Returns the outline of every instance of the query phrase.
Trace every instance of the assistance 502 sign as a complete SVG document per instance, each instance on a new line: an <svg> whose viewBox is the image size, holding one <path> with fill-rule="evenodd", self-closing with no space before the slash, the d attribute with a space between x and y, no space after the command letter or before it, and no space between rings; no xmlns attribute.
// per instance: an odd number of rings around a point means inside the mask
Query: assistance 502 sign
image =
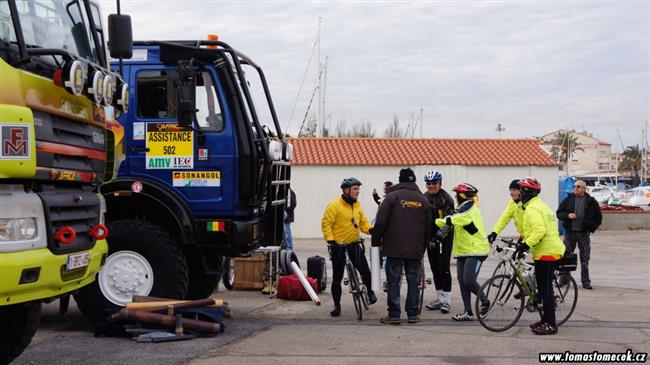
<svg viewBox="0 0 650 365"><path fill-rule="evenodd" d="M173 187L216 187L220 186L220 171L175 171L172 176L173 178Z"/></svg>
<svg viewBox="0 0 650 365"><path fill-rule="evenodd" d="M146 154L146 169L193 169L194 151L193 132L191 128L183 128L174 123L147 123L146 130L146 146L148 150Z"/></svg>

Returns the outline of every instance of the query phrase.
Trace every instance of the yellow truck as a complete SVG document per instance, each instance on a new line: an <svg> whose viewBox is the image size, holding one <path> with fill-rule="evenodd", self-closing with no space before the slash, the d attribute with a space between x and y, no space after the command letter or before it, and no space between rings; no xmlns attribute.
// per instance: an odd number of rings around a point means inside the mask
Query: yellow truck
<svg viewBox="0 0 650 365"><path fill-rule="evenodd" d="M68 297L71 293L92 282L106 259L108 230L104 224L105 203L98 191L99 184L111 180L115 174L115 145L123 135L123 129L115 120L115 113L124 113L128 105L128 87L119 74L110 71L105 37L111 37L111 57L129 57L131 30L129 16L116 14L109 17L109 31L105 32L102 25L99 5L89 0L56 1L52 0L0 0L0 327L0 364L8 363L21 354L35 333L40 320L41 303Z"/></svg>

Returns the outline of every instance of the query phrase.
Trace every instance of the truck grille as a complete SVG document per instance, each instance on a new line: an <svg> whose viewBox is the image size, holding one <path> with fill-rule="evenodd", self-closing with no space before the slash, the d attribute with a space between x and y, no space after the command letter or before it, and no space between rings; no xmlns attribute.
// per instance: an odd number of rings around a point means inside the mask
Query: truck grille
<svg viewBox="0 0 650 365"><path fill-rule="evenodd" d="M79 179L73 174L60 172L76 172L93 176L92 182L99 182L103 181L106 168L106 161L112 156L107 156L106 149L107 138L105 129L98 126L65 118L55 115L33 110L37 149L37 165L40 171L35 178L50 180L63 180L74 181Z"/></svg>
<svg viewBox="0 0 650 365"><path fill-rule="evenodd" d="M50 185L43 185L42 191L38 193L44 205L46 224L49 229L47 233L48 237L48 245L51 251L58 254L89 249L94 245L95 240L89 233L93 226L100 223L100 202L98 196L92 191L92 187L88 185L68 186L63 187ZM58 229L65 226L71 226L76 232L76 239L70 244L63 244L55 240L54 236Z"/></svg>

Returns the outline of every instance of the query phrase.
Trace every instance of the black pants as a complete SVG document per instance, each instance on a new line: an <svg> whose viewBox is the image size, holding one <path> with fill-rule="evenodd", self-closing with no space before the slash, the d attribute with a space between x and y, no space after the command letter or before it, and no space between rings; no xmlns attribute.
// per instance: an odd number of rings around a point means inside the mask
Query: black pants
<svg viewBox="0 0 650 365"><path fill-rule="evenodd" d="M331 288L332 296L335 306L339 307L342 292L341 283L344 273L346 260L345 251L347 247L349 257L354 267L358 270L361 275L362 281L370 293L371 285L371 275L369 266L364 254L365 252L364 248L361 244L341 245L337 244L335 245L330 245L330 258L332 262L333 276Z"/></svg>
<svg viewBox="0 0 650 365"><path fill-rule="evenodd" d="M573 231L566 230L564 237L564 242L567 252L574 253L577 245L579 251L579 255L581 270L581 281L583 285L591 284L589 273L589 264L591 248L590 245L590 236L589 232Z"/></svg>
<svg viewBox="0 0 650 365"><path fill-rule="evenodd" d="M483 262L488 256L478 256L476 257L472 256L470 257L459 257L457 260L457 277L459 284L460 291L464 306L465 311L469 314L473 314L471 302L471 293L477 295L482 294L478 299L483 303L488 302L484 294L480 290L480 285L477 280L478 275Z"/></svg>
<svg viewBox="0 0 650 365"><path fill-rule="evenodd" d="M434 282L436 290L441 290L445 292L451 292L452 279L450 271L450 262L453 244L453 240L446 239L442 242L438 240L431 241L427 247L427 254L431 268Z"/></svg>
<svg viewBox="0 0 650 365"><path fill-rule="evenodd" d="M539 298L542 302L543 306L543 314L541 319L542 321L551 325L556 326L555 306L555 302L553 288L553 277L555 265L555 261L534 261L537 288L538 290Z"/></svg>

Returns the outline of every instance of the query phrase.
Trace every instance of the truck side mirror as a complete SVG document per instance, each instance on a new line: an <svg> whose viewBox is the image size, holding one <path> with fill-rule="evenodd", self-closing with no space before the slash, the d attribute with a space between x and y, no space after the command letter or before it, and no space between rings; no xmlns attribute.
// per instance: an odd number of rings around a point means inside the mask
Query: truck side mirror
<svg viewBox="0 0 650 365"><path fill-rule="evenodd" d="M108 18L109 42L109 48L110 56L115 59L119 59L123 58L128 59L132 57L133 42L132 37L132 32L131 19L129 15L117 14L110 14Z"/></svg>
<svg viewBox="0 0 650 365"><path fill-rule="evenodd" d="M194 117L196 113L195 96L196 87L195 76L195 68L187 63L186 62L182 63L179 62L178 71L179 80L178 87L178 124L182 127L192 127Z"/></svg>

